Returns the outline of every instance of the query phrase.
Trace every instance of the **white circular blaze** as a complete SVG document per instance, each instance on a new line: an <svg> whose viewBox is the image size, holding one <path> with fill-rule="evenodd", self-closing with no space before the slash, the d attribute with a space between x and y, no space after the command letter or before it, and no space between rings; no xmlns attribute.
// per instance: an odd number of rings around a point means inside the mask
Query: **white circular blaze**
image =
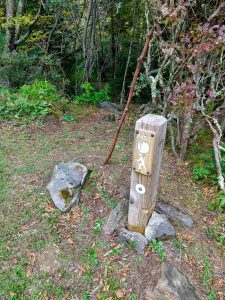
<svg viewBox="0 0 225 300"><path fill-rule="evenodd" d="M138 150L143 154L145 154L149 152L149 147L148 143L144 142L139 142L138 145Z"/></svg>
<svg viewBox="0 0 225 300"><path fill-rule="evenodd" d="M146 190L144 185L140 184L137 184L136 187L136 191L140 194L144 194Z"/></svg>

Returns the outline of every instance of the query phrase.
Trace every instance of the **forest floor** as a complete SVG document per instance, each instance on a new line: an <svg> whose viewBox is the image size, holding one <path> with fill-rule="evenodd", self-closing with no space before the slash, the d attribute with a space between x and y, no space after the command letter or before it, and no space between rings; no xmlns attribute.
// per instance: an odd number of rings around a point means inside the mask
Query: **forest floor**
<svg viewBox="0 0 225 300"><path fill-rule="evenodd" d="M123 191L129 188L130 180L134 123L137 117L130 114L122 131L110 164L106 165L102 164L111 142L116 123L107 118L108 113L97 109L88 108L80 111L76 123L61 122L55 119L47 118L44 125L33 124L26 126L16 126L11 123L2 123L0 129L1 134L0 147L0 201L1 205L0 218L1 225L0 264L0 299L109 299L145 299L145 289L155 284L161 263L157 254L153 254L150 247L146 249L145 255L139 255L132 248L122 244L117 244L112 236L106 237L100 232L105 215L124 197ZM161 171L159 193L161 198L173 204L192 217L194 221L193 228L189 229L176 225L177 235L175 239L163 242L168 261L176 265L195 287L200 299L213 299L213 289L217 291L218 299L223 299L225 271L225 262L224 248L206 234L208 228L217 222L217 214L208 211L207 206L214 194L215 188L197 185L192 179L189 162L178 163L166 145ZM82 157L84 164L90 168L92 172L82 192L80 205L74 208L67 214L60 213L54 206L46 189L54 167L58 163L72 160L77 157Z"/></svg>

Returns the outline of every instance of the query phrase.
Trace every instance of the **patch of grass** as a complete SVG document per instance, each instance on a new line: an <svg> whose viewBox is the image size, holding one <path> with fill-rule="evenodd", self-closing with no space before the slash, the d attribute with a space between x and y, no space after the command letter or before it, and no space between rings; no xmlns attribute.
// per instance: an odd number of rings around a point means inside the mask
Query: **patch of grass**
<svg viewBox="0 0 225 300"><path fill-rule="evenodd" d="M88 249L87 252L86 259L88 263L89 264L93 266L97 266L99 264L98 255L96 251L93 247L92 247Z"/></svg>
<svg viewBox="0 0 225 300"><path fill-rule="evenodd" d="M82 213L86 215L90 214L92 211L91 209L86 207L82 207Z"/></svg>
<svg viewBox="0 0 225 300"><path fill-rule="evenodd" d="M112 247L114 248L110 249L109 254L110 256L119 255L120 255L124 252L125 244L123 243L120 244L116 247Z"/></svg>
<svg viewBox="0 0 225 300"><path fill-rule="evenodd" d="M86 273L82 275L83 280L87 283L89 283L93 280L94 276L94 272L92 268L89 268Z"/></svg>
<svg viewBox="0 0 225 300"><path fill-rule="evenodd" d="M99 298L97 299L105 300L111 297L113 298L111 299L118 299L117 295L116 297L116 292L121 289L123 288L123 283L121 283L118 279L118 278L113 277L109 277L105 280L104 281L105 291L103 291L99 294Z"/></svg>
<svg viewBox="0 0 225 300"><path fill-rule="evenodd" d="M8 268L3 270L0 275L0 298L2 299L6 299L5 297L11 297L7 299L17 300L15 299L24 299L24 296L26 288L30 283L31 281L26 275L26 268L28 264L28 262L23 259L21 259L16 265L8 269Z"/></svg>
<svg viewBox="0 0 225 300"><path fill-rule="evenodd" d="M35 240L31 242L28 246L29 249L36 250L41 250L45 249L47 244L45 240L43 239L37 239L39 240Z"/></svg>
<svg viewBox="0 0 225 300"><path fill-rule="evenodd" d="M225 245L225 237L223 233L223 226L221 225L215 225L208 227L207 232L206 231L208 238L213 239L213 238L218 242L223 245Z"/></svg>
<svg viewBox="0 0 225 300"><path fill-rule="evenodd" d="M48 222L50 227L55 228L59 221L59 220L58 216L61 215L61 212L57 210L53 211L55 212L51 212L51 214L49 214L48 218Z"/></svg>
<svg viewBox="0 0 225 300"><path fill-rule="evenodd" d="M209 300L213 300L217 299L217 293L214 287L213 286L214 274L210 260L207 258L206 258L202 260L203 264L203 267L201 275L199 277L200 281L202 284L206 289L208 297Z"/></svg>
<svg viewBox="0 0 225 300"><path fill-rule="evenodd" d="M104 203L105 201L106 206L110 208L110 209L114 209L117 205L117 203L113 198L103 187L99 186L98 187L98 192L100 196L103 201Z"/></svg>
<svg viewBox="0 0 225 300"><path fill-rule="evenodd" d="M187 246L182 240L178 239L174 239L172 240L172 244L179 252L181 257L184 253L188 252L187 251Z"/></svg>

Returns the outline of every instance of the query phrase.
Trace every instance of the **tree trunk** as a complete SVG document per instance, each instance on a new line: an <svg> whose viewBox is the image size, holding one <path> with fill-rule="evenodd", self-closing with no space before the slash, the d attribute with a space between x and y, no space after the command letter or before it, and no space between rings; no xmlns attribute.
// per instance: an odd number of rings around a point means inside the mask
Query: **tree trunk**
<svg viewBox="0 0 225 300"><path fill-rule="evenodd" d="M6 32L5 45L4 54L6 55L14 51L15 49L15 27L11 24L10 24L6 27ZM6 0L6 14L7 22L9 22L10 23L12 19L15 17L15 13L16 7L15 0Z"/></svg>
<svg viewBox="0 0 225 300"><path fill-rule="evenodd" d="M183 116L181 126L181 132L180 149L181 147L180 155L181 159L184 159L186 155L187 151L187 149L189 141L190 133L190 129L192 121L192 113L191 109L186 109Z"/></svg>
<svg viewBox="0 0 225 300"><path fill-rule="evenodd" d="M23 16L24 15L26 0L20 0L17 7L17 11L16 15L19 17ZM15 41L19 39L21 31L21 26L17 26L15 29Z"/></svg>

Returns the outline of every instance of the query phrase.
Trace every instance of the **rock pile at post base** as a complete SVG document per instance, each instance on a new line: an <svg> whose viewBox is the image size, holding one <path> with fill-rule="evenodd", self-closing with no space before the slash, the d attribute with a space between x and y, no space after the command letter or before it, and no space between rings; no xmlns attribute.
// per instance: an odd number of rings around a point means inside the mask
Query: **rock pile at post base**
<svg viewBox="0 0 225 300"><path fill-rule="evenodd" d="M110 211L109 215L106 217L105 224L103 228L103 233L107 235L112 234L115 230L118 234L119 240L125 240L128 242L137 240L138 247L135 247L136 250L141 253L144 245L146 245L146 239L150 243L152 239L164 239L171 238L175 237L176 233L174 226L168 221L170 220L176 223L178 222L185 226L192 227L194 221L186 214L185 214L180 210L166 201L159 199L156 203L155 210L152 215L145 230L145 234L141 240L135 233L130 232L130 234L127 234L126 226L126 222L129 203L129 190L121 186L120 190L122 201L118 204L116 208ZM143 241L142 246L140 246L140 241Z"/></svg>
<svg viewBox="0 0 225 300"><path fill-rule="evenodd" d="M76 160L71 162L65 163L61 163L55 167L51 180L47 187L49 191L53 201L55 205L59 210L63 212L69 212L73 205L77 205L79 202L79 195L88 173L88 169L83 165Z"/></svg>
<svg viewBox="0 0 225 300"><path fill-rule="evenodd" d="M145 236L149 242L154 239L161 239L175 237L176 233L174 228L172 224L170 223L165 215L157 213L158 212L153 212L152 216L151 217L145 230Z"/></svg>

